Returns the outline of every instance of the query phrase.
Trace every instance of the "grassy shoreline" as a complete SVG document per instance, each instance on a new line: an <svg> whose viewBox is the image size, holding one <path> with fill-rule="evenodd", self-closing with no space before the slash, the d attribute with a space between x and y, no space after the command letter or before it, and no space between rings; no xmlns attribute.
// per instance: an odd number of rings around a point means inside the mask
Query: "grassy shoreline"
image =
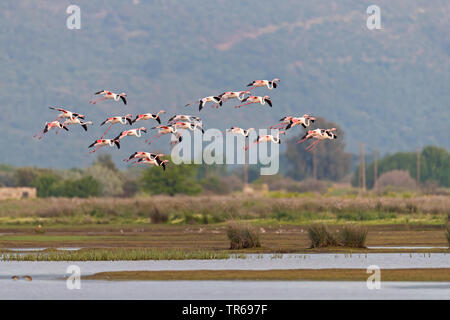
<svg viewBox="0 0 450 320"><path fill-rule="evenodd" d="M322 253L331 254L343 254L348 256L365 254L384 253L391 253L418 254L426 256L436 253L450 253L450 249L439 248L427 249L360 249L340 247L330 247L326 248L314 248L291 252L275 252L263 249L259 250L246 249L244 250L216 250L218 251L204 250L186 251L173 249L165 250L160 250L145 248L92 248L73 251L51 249L47 249L40 251L19 251L0 249L0 264L4 261L108 261L163 260L187 260L191 259L200 260L223 259L234 259L232 258L246 259L248 254L271 254L275 258L281 258L283 254L318 254Z"/></svg>
<svg viewBox="0 0 450 320"><path fill-rule="evenodd" d="M366 281L369 275L367 274L366 269L288 269L286 270L199 270L177 271L132 271L102 272L87 276L83 276L82 279L87 280L131 281L184 280L219 280L278 281ZM450 268L429 268L425 269L381 269L381 281L431 281L450 282Z"/></svg>

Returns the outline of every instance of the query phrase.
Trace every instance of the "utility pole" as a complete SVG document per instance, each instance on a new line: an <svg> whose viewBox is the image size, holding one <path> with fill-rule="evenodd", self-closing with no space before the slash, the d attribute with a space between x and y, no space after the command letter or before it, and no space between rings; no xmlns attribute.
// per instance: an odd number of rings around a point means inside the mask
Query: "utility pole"
<svg viewBox="0 0 450 320"><path fill-rule="evenodd" d="M313 177L316 181L317 179L317 172L316 155L316 149L313 149Z"/></svg>
<svg viewBox="0 0 450 320"><path fill-rule="evenodd" d="M248 168L247 161L245 161L244 166L244 189L247 186L248 182Z"/></svg>
<svg viewBox="0 0 450 320"><path fill-rule="evenodd" d="M248 183L248 166L247 162L248 162L247 158L248 156L248 152L244 150L244 181L244 190L247 187Z"/></svg>
<svg viewBox="0 0 450 320"><path fill-rule="evenodd" d="M377 180L378 174L378 151L376 147L374 150L374 170L373 185L375 186Z"/></svg>
<svg viewBox="0 0 450 320"><path fill-rule="evenodd" d="M364 147L363 143L360 143L360 179L361 184L360 185L362 190L365 191L366 187L366 179L365 160Z"/></svg>
<svg viewBox="0 0 450 320"><path fill-rule="evenodd" d="M420 184L420 152L419 147L416 152L417 152L417 159L416 180L417 188Z"/></svg>

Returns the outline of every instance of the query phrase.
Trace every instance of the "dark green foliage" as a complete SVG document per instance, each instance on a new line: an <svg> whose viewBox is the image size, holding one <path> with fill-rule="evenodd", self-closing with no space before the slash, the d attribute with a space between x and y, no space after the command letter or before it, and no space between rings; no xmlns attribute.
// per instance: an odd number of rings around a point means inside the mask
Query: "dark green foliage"
<svg viewBox="0 0 450 320"><path fill-rule="evenodd" d="M100 183L90 176L89 176L78 179L74 180L69 179L64 181L62 185L62 191L60 196L69 197L77 197L81 198L94 197L100 194Z"/></svg>
<svg viewBox="0 0 450 320"><path fill-rule="evenodd" d="M17 168L14 172L14 180L15 186L22 187L29 187L33 185L33 182L39 174L38 170L33 168L24 167L22 168Z"/></svg>
<svg viewBox="0 0 450 320"><path fill-rule="evenodd" d="M197 172L197 165L191 165L182 164L178 165L172 165L168 164L165 171L160 167L151 167L144 171L142 178L142 189L152 194L169 194L167 195L184 194L193 195L198 194L203 190L196 180Z"/></svg>
<svg viewBox="0 0 450 320"><path fill-rule="evenodd" d="M61 181L58 177L52 174L43 174L36 178L33 184L37 189L37 197L75 197L84 198L98 196L100 192L100 183L93 178L89 176L78 179L69 179Z"/></svg>
<svg viewBox="0 0 450 320"><path fill-rule="evenodd" d="M37 191L37 196L39 197L43 197L58 196L60 192L59 187L59 181L58 177L53 174L45 174L47 175L42 175L34 179L33 186L36 187Z"/></svg>

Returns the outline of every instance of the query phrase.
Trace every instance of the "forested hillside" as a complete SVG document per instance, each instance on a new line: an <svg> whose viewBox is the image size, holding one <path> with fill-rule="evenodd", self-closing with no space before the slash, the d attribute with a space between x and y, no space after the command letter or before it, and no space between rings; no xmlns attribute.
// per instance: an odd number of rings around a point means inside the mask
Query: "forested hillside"
<svg viewBox="0 0 450 320"><path fill-rule="evenodd" d="M376 147L383 153L410 150L427 145L437 145L449 149L450 87L450 1L380 1L382 30L368 30L366 24L368 3L357 1L276 1L270 0L251 1L125 0L75 1L81 7L81 30L67 30L66 25L66 7L74 1L25 1L5 0L0 2L0 76L1 116L0 163L46 167L86 166L93 161L87 152L87 146L102 133L98 126L108 115L132 114L167 110L164 119L176 113L192 113L203 117L205 129L213 127L223 129L235 125L245 127L270 127L283 115L310 113L336 123L345 131L346 151L357 153L360 141L366 143L367 153ZM206 108L201 112L183 105L200 97L221 93L226 90L241 90L253 79L271 79L275 77L282 79L278 89L270 91L258 88L255 93L272 95L273 108L254 105L235 110L231 101L218 110ZM70 133L50 134L37 143L31 136L43 128L44 122L55 119L55 113L47 106L63 106L87 115L95 124L86 134L80 127L72 127ZM102 89L128 93L129 105L109 101L94 105L88 103L93 93ZM121 150L108 150L118 162L130 152L146 147L142 141L129 137ZM167 136L152 148L168 152ZM123 129L118 126L112 129L111 136ZM302 135L298 127L289 134ZM149 128L154 122L142 124Z"/></svg>

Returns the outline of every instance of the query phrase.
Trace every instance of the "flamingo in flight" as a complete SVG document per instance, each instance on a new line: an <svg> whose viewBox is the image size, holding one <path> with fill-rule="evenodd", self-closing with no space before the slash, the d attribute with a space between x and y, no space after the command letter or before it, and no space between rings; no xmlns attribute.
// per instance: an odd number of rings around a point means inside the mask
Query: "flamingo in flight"
<svg viewBox="0 0 450 320"><path fill-rule="evenodd" d="M235 134L240 134L247 138L249 137L250 131L255 130L254 128L250 128L246 130L235 126L228 129L227 128L227 132L229 132Z"/></svg>
<svg viewBox="0 0 450 320"><path fill-rule="evenodd" d="M101 138L102 139L110 129L111 128L113 124L120 123L124 125L128 122L131 126L132 122L132 115L130 114L128 114L124 116L119 116L109 117L99 125L102 126L107 123L109 123L109 125L107 129L104 133Z"/></svg>
<svg viewBox="0 0 450 320"><path fill-rule="evenodd" d="M209 102L213 102L216 104L216 108L219 108L217 107L222 106L222 101L220 97L218 96L209 96L198 100L191 103L186 104L185 106L189 106L195 104L195 103L199 103L199 111L201 111L205 105L205 104Z"/></svg>
<svg viewBox="0 0 450 320"><path fill-rule="evenodd" d="M190 115L174 115L168 120L168 124L170 123L174 123L180 121L195 122L193 121L201 122L201 120L199 117Z"/></svg>
<svg viewBox="0 0 450 320"><path fill-rule="evenodd" d="M315 141L304 150L311 151L321 142L328 139L333 140L333 139L337 139L337 135L332 131L336 131L336 128L333 128L329 129L317 129L308 131L302 138L301 140L296 143L301 143L309 139L316 139L316 141Z"/></svg>
<svg viewBox="0 0 450 320"><path fill-rule="evenodd" d="M139 127L141 128L137 128L123 131L113 140L119 140L127 136L132 136L141 137L143 131L145 134L147 131L148 130L144 127Z"/></svg>
<svg viewBox="0 0 450 320"><path fill-rule="evenodd" d="M272 142L276 144L281 144L280 134L285 134L285 131L278 131L276 136L270 135L266 135L258 136L254 142L253 144L265 143ZM248 150L249 146L248 146L243 149Z"/></svg>
<svg viewBox="0 0 450 320"><path fill-rule="evenodd" d="M251 88L247 90L252 90L257 87L263 87L265 86L270 90L274 89L272 88L277 88L277 83L279 83L281 79L275 78L272 80L255 80L247 85L248 87L252 87Z"/></svg>
<svg viewBox="0 0 450 320"><path fill-rule="evenodd" d="M151 128L152 129L158 129L158 132L151 138L144 141L149 145L155 140L162 136L162 135L169 134L174 134L177 139L177 141L172 141L171 144L174 144L182 141L182 136L177 130L177 128L172 125L161 125Z"/></svg>
<svg viewBox="0 0 450 320"><path fill-rule="evenodd" d="M85 119L85 116L81 114L77 113L68 110L62 109L64 108L49 107L50 109L55 110L61 112L55 120L57 120L61 118L78 118Z"/></svg>
<svg viewBox="0 0 450 320"><path fill-rule="evenodd" d="M245 94L250 94L250 91L246 90L248 91L237 91L231 92L233 91L227 92L225 92L218 96L219 97L220 97L222 102L225 102L231 99L237 98L240 102L241 101L245 98Z"/></svg>
<svg viewBox="0 0 450 320"><path fill-rule="evenodd" d="M41 140L46 133L52 129L56 128L63 129L67 131L69 131L67 127L63 124L56 120L51 122L46 122L45 125L44 129L39 133L34 135L33 138L39 136L38 139ZM56 131L56 135L58 132L60 131Z"/></svg>
<svg viewBox="0 0 450 320"><path fill-rule="evenodd" d="M91 125L94 123L91 121L83 121L78 118L69 118L69 119L63 122L62 124L63 126L72 125L81 125L86 132L87 130L87 125Z"/></svg>
<svg viewBox="0 0 450 320"><path fill-rule="evenodd" d="M247 102L245 103L234 107L236 108L240 108L246 105L255 103L259 103L263 106L267 103L271 108L272 106L272 102L270 98L271 97L267 95L263 97L261 96L250 96L246 98L243 99L242 102Z"/></svg>
<svg viewBox="0 0 450 320"><path fill-rule="evenodd" d="M89 152L89 153L93 153L97 151L104 146L110 145L108 146L112 147L116 146L119 150L120 148L120 141L117 139L99 139L95 141L87 148L97 147L95 149Z"/></svg>
<svg viewBox="0 0 450 320"><path fill-rule="evenodd" d="M286 116L278 121L282 121L280 124L269 127L271 128L280 127L285 127L285 131L293 127L298 125L302 125L305 128L310 126L316 119L317 118L312 117L308 114L305 114L301 117Z"/></svg>
<svg viewBox="0 0 450 320"><path fill-rule="evenodd" d="M158 166L162 167L165 172L166 168L166 165L164 164L170 161L168 160L162 160L158 157L156 157L152 159L146 158L141 158L137 160L137 163L141 163Z"/></svg>
<svg viewBox="0 0 450 320"><path fill-rule="evenodd" d="M177 122L173 124L173 128L174 127L178 129L188 129L192 131L194 131L197 127L203 134L204 132L204 130L201 122L194 123L188 122Z"/></svg>
<svg viewBox="0 0 450 320"><path fill-rule="evenodd" d="M106 90L102 90L97 92L96 91L95 95L101 95L104 97L95 100L91 100L90 103L95 104L100 101L107 100L113 100L117 102L118 101L121 99L126 106L127 102L127 99L126 101L127 94L123 92L119 94Z"/></svg>
<svg viewBox="0 0 450 320"><path fill-rule="evenodd" d="M158 154L146 152L140 151L136 152L134 152L128 159L124 159L125 162L128 162L134 159L138 159L145 158L151 160L157 157L159 158L160 157L164 156L164 154Z"/></svg>
<svg viewBox="0 0 450 320"><path fill-rule="evenodd" d="M161 123L160 117L159 115L166 112L164 110L160 110L157 114L148 113L144 114L140 114L136 116L136 118L131 122L134 123L141 120L147 120L152 119L156 120L160 125Z"/></svg>

